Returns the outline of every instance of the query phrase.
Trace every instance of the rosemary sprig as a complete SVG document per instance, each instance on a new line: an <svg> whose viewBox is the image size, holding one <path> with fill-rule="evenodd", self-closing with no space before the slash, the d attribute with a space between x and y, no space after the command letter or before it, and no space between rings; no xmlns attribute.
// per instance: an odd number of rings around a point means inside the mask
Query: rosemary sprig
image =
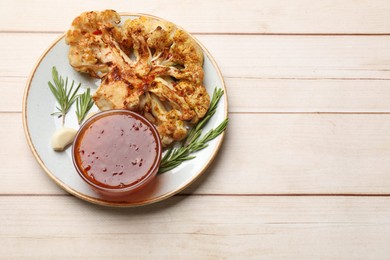
<svg viewBox="0 0 390 260"><path fill-rule="evenodd" d="M208 142L212 140L218 136L226 129L228 122L228 118L224 119L225 120L214 129L209 130L205 135L201 137L203 127L210 119L214 115L216 111L217 105L224 92L222 89L215 89L212 98L210 102L210 106L205 116L195 127L191 129L185 141L178 148L172 147L168 149L166 153L162 159L160 164L159 173L163 173L172 169L176 167L185 161L190 160L196 157L192 153L202 150L208 146Z"/></svg>
<svg viewBox="0 0 390 260"><path fill-rule="evenodd" d="M76 100L76 113L79 125L81 124L89 110L91 109L94 103L91 97L90 92L90 88L86 88L88 89L82 94L80 94Z"/></svg>
<svg viewBox="0 0 390 260"><path fill-rule="evenodd" d="M58 73L56 67L52 67L52 76L54 84L49 81L48 84L50 89L53 94L59 105L60 106L56 106L58 111L51 114L54 115L58 115L59 118L62 117L62 125L64 125L65 120L65 116L74 102L77 98L76 94L82 83L80 83L73 92L74 82L73 80L69 89L68 88L68 78L66 77L65 81Z"/></svg>
<svg viewBox="0 0 390 260"><path fill-rule="evenodd" d="M187 146L192 142L194 137L196 133L200 131L203 127L210 119L215 113L216 111L217 105L221 97L223 96L224 92L222 89L219 89L215 88L211 99L209 108L205 116L198 123L195 127L190 130L184 143L185 146Z"/></svg>

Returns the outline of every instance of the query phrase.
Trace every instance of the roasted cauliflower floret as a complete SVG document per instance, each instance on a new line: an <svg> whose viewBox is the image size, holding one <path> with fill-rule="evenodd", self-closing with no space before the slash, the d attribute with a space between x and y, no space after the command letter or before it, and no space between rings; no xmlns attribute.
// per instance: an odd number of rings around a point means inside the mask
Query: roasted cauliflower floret
<svg viewBox="0 0 390 260"><path fill-rule="evenodd" d="M205 115L209 106L210 98L203 84L203 52L197 43L185 32L170 22L144 17L126 20L121 27L120 22L120 17L115 11L108 10L101 12L91 12L83 13L73 21L71 29L67 32L66 41L70 46L69 55L70 64L78 71L87 73L93 77L101 78L101 84L93 96L95 103L101 110L116 109L127 109L138 112L143 115L156 125L163 143L166 146L177 140L181 140L186 137L188 124L194 124Z"/></svg>
<svg viewBox="0 0 390 260"><path fill-rule="evenodd" d="M126 56L123 52L123 48L117 48L120 46L124 47L132 45L131 44L128 39L124 38L124 34L120 31L123 29L117 25L120 23L120 17L115 11L109 10L101 12L86 12L75 18L72 24L71 29L67 32L65 40L70 47L68 56L71 66L80 72L88 73L94 77L101 78L108 72L110 64L117 63L121 63L121 57Z"/></svg>

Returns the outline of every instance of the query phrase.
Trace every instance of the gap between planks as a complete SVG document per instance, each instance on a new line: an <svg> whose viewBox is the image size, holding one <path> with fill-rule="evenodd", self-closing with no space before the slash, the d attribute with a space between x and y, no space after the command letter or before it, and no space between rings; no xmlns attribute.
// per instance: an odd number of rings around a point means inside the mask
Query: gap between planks
<svg viewBox="0 0 390 260"><path fill-rule="evenodd" d="M319 78L313 77L264 77L254 77L248 76L244 77L232 76L223 76L224 79L232 79L253 80L299 80L304 81L302 80L311 81L315 80L322 81L327 80L332 81L330 80L347 81L366 80L385 81L389 81L390 79L390 78L372 78L368 77L358 78L349 78L327 77L323 77ZM10 76L0 75L0 79L3 78L18 78L26 80L30 77L27 76L23 76L11 75ZM383 70L377 70L380 71L390 71L387 69Z"/></svg>
<svg viewBox="0 0 390 260"><path fill-rule="evenodd" d="M252 77L248 76L244 77L226 76L223 77L226 79L232 79L253 80L297 80L304 81L302 80L312 81L316 80L321 81L327 80L332 81L330 80L347 81L365 80L382 81L389 81L390 79L390 78L372 78L368 77L358 78L348 78L328 77L323 77L319 78L313 77L266 77ZM380 71L390 71L386 69L387 70L377 70ZM7 76L0 76L0 78L3 77L9 77ZM16 77L20 77L18 76L13 76Z"/></svg>
<svg viewBox="0 0 390 260"><path fill-rule="evenodd" d="M312 114L321 115L386 115L390 114L390 111L372 112L363 112L365 111L359 112L352 112L347 111L339 112L324 112L308 111L304 111L300 112L294 111L289 112L289 111L274 112L270 111L262 112L264 111L255 112L251 111L245 112L235 111L237 112L230 112L229 110L229 114L257 114L261 115L265 114L274 115L272 114L279 115L290 115L288 114L294 115L298 114L307 115L314 115ZM23 112L19 111L0 111L0 114L20 114Z"/></svg>
<svg viewBox="0 0 390 260"><path fill-rule="evenodd" d="M271 193L257 194L253 193L249 194L235 193L237 194L223 194L201 193L196 194L188 193L179 193L181 194L176 194L171 197L186 197L190 196L203 197L390 197L390 194L384 193L385 194L377 193L321 193L315 194L317 193L294 193L290 194L286 193L272 194ZM34 194L0 194L0 197L73 197L73 195L69 194Z"/></svg>
<svg viewBox="0 0 390 260"><path fill-rule="evenodd" d="M359 37L360 36L364 37L369 36L390 36L390 33L276 33L272 33L250 32L189 32L193 35L225 35L238 36L242 35L257 36L310 36L308 37L317 36L321 37L326 36L347 36L345 37L355 36ZM58 34L62 34L66 31L49 31L39 30L35 31L21 30L0 30L0 34L4 33L5 34Z"/></svg>

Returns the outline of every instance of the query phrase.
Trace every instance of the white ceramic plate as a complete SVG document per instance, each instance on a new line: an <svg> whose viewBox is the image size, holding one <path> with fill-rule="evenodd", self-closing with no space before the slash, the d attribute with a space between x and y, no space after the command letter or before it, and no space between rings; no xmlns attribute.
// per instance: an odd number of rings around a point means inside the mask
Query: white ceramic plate
<svg viewBox="0 0 390 260"><path fill-rule="evenodd" d="M84 200L100 205L129 207L150 204L167 198L177 193L187 187L206 170L218 152L223 139L223 134L210 142L207 148L197 153L195 159L183 163L178 167L168 172L157 175L155 181L143 190L133 194L124 201L110 201L103 198L89 188L78 175L72 163L71 149L69 148L64 152L54 152L50 145L51 136L57 128L61 127L61 119L51 115L55 110L56 103L54 97L50 91L47 82L52 81L51 70L54 65L61 75L82 84L81 93L89 86L94 91L99 84L100 80L96 80L77 72L69 65L67 56L69 47L65 44L64 35L51 45L38 61L27 83L23 103L23 120L26 136L34 155L44 170L57 184L68 192ZM226 90L223 79L217 65L209 53L202 44L197 41L204 51L204 68L205 74L204 83L211 98L215 86L225 90L225 95L220 101L215 114L205 127L204 132L216 127L227 117L227 110L228 106ZM78 125L73 106L66 116L65 127L72 127L77 129ZM127 14L122 16L122 21L139 16L138 14ZM95 106L93 110L98 111ZM163 19L151 16L157 19Z"/></svg>

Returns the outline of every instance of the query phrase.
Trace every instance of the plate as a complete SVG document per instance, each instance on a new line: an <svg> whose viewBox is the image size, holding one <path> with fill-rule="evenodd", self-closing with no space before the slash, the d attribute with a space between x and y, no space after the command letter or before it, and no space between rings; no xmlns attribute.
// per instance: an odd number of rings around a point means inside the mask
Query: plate
<svg viewBox="0 0 390 260"><path fill-rule="evenodd" d="M179 192L187 187L203 174L216 155L222 143L224 134L209 142L209 146L195 154L196 158L185 162L173 170L158 175L154 181L143 190L130 195L126 200L118 201L104 199L88 187L77 173L72 162L71 149L69 148L64 152L54 152L50 145L51 136L57 128L61 127L61 119L51 115L55 110L56 103L54 97L50 91L47 82L52 80L51 71L54 65L61 75L82 84L81 93L88 87L95 91L101 80L93 79L76 71L69 65L67 56L69 48L65 43L65 34L58 38L43 54L35 66L27 82L23 102L23 123L27 140L33 154L43 169L54 182L69 193L88 202L109 206L128 207L146 205L163 200ZM218 126L227 116L228 108L226 89L223 78L216 63L210 54L202 44L194 38L204 51L204 84L211 97L215 87L222 88L225 92L219 103L215 114L204 128L203 133ZM66 116L65 127L79 128L73 106ZM122 14L122 21L141 16L140 14ZM163 19L153 16L141 14L145 16L161 20ZM99 111L95 106L92 110Z"/></svg>

